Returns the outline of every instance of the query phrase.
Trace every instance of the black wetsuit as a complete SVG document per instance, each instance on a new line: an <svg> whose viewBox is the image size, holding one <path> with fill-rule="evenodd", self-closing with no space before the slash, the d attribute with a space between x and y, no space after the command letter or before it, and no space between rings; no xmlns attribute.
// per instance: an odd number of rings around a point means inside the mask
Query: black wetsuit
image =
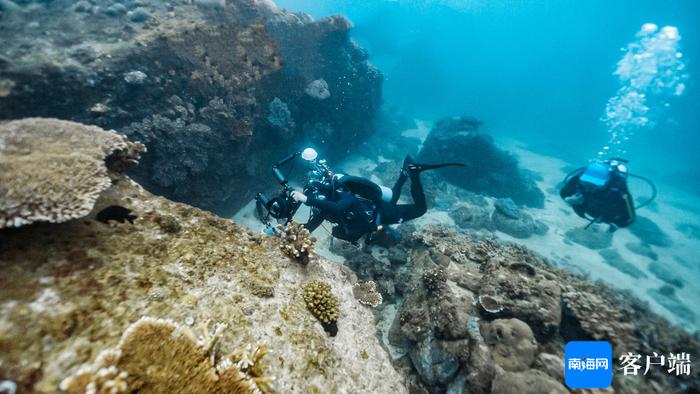
<svg viewBox="0 0 700 394"><path fill-rule="evenodd" d="M620 227L627 227L635 221L635 211L633 199L627 187L626 176L618 171L611 171L609 180L605 185L598 187L579 181L585 169L581 169L574 173L560 191L560 196L565 199L579 192L583 195L583 203L571 205L574 210L580 217L601 222L614 224Z"/></svg>
<svg viewBox="0 0 700 394"><path fill-rule="evenodd" d="M390 201L383 200L381 187L365 178L346 175L339 178L334 185L334 192L329 191L321 195L309 195L306 204L318 209L311 219L305 226L310 231L314 231L325 219L338 225L333 228L333 236L353 242L357 241L362 236L375 230L379 224L384 225L400 223L422 216L427 210L425 195L418 172L410 173L413 204L397 204L402 188L409 176L402 173L392 189L392 197Z"/></svg>

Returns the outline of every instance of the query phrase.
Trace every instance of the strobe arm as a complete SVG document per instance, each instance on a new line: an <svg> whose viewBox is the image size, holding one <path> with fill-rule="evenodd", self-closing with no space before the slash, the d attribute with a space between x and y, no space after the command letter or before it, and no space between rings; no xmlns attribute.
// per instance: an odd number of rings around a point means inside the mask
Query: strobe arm
<svg viewBox="0 0 700 394"><path fill-rule="evenodd" d="M279 168L290 162L300 155L301 155L301 152L296 152L291 154L285 158L279 161L272 166L272 170L275 177L280 185L286 186L288 181Z"/></svg>

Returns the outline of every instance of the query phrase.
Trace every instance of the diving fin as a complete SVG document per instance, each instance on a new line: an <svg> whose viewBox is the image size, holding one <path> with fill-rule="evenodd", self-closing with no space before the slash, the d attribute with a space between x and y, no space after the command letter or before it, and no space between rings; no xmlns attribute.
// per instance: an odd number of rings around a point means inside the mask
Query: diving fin
<svg viewBox="0 0 700 394"><path fill-rule="evenodd" d="M463 163L449 163L427 164L415 163L413 159L409 154L404 160L403 167L403 171L404 171L410 174L415 173L419 173L423 171L435 169L450 166L467 167L467 165Z"/></svg>

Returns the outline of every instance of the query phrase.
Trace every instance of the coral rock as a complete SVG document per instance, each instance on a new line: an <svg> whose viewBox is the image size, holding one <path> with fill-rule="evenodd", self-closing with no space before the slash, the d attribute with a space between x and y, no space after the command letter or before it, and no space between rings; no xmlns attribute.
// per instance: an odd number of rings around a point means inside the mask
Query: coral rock
<svg viewBox="0 0 700 394"><path fill-rule="evenodd" d="M448 168L440 171L450 183L475 192L484 192L495 197L509 197L519 204L540 208L544 207L544 194L537 186L532 176L519 168L517 160L512 154L497 147L492 138L478 130L481 124L478 120L467 117L453 117L438 120L425 141L418 157L421 162L462 162L468 164L468 168Z"/></svg>
<svg viewBox="0 0 700 394"><path fill-rule="evenodd" d="M505 370L514 372L527 370L533 364L538 347L531 329L527 324L520 320L516 319L498 319L483 325L482 333L486 343L492 348L492 355L495 363Z"/></svg>

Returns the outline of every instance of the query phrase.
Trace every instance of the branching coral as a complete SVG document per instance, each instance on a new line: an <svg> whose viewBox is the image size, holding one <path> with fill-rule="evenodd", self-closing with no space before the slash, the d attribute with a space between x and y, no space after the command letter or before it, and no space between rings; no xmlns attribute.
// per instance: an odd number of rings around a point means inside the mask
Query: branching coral
<svg viewBox="0 0 700 394"><path fill-rule="evenodd" d="M17 227L39 221L58 223L86 216L92 209L99 195L113 184L109 176L121 172L138 161L139 155L144 149L143 145L129 142L124 136L105 131L97 127L53 119L31 118L0 124L0 227Z"/></svg>
<svg viewBox="0 0 700 394"><path fill-rule="evenodd" d="M60 388L69 393L117 393L137 391L147 393L177 392L198 393L246 393L267 391L266 378L262 377L262 371L259 363L265 352L264 348L255 348L251 345L227 358L214 360L217 339L225 326L217 325L212 335L208 335L202 341L198 341L190 329L178 325L171 321L145 317L128 327L116 348L102 352L93 365L83 366L78 372L61 383Z"/></svg>
<svg viewBox="0 0 700 394"><path fill-rule="evenodd" d="M424 272L422 277L424 285L428 291L438 291L445 283L447 279L446 274L444 270L439 268Z"/></svg>
<svg viewBox="0 0 700 394"><path fill-rule="evenodd" d="M296 222L290 222L286 227L286 228L281 225L277 225L277 233L281 236L282 240L281 249L285 255L305 265L309 263L310 257L314 252L314 245L316 241L315 237L311 236L310 232L300 224Z"/></svg>
<svg viewBox="0 0 700 394"><path fill-rule="evenodd" d="M313 280L303 285L303 297L306 304L307 308L318 320L322 322L324 329L334 336L337 331L336 322L339 316L339 303L337 298L331 291L331 287L327 283L317 280Z"/></svg>
<svg viewBox="0 0 700 394"><path fill-rule="evenodd" d="M381 304L383 300L381 295L376 289L376 283L373 281L369 281L365 282L358 282L353 285L353 294L356 299L361 303L372 307L376 307Z"/></svg>

